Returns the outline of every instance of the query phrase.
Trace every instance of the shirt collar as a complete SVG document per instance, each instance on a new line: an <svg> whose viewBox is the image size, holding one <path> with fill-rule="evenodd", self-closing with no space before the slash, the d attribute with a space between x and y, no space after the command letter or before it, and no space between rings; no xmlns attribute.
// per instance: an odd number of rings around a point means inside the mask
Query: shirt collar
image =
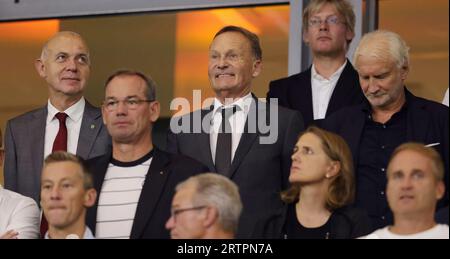
<svg viewBox="0 0 450 259"><path fill-rule="evenodd" d="M92 232L89 228L89 227L86 226L85 229L83 237L83 239L95 239L95 238ZM45 234L44 239L52 239L49 236L48 231ZM80 239L78 238L69 238L72 239ZM67 236L66 239L68 239Z"/></svg>
<svg viewBox="0 0 450 259"><path fill-rule="evenodd" d="M329 80L332 81L332 80L337 78L340 76L344 69L347 63L347 60L345 60L344 64L340 67L331 75ZM328 80L316 72L315 66L313 63L311 70L311 74L312 78L316 79L317 80Z"/></svg>
<svg viewBox="0 0 450 259"><path fill-rule="evenodd" d="M78 122L82 117L86 101L85 100L83 96L79 101L74 104L64 111L63 112L67 114L69 118L75 122ZM60 111L55 107L51 104L50 100L48 100L47 111L48 109L47 123L48 123L54 119L56 114Z"/></svg>
<svg viewBox="0 0 450 259"><path fill-rule="evenodd" d="M224 108L228 108L233 106L237 106L241 109L238 109L238 111L244 111L245 114L247 114L250 108L251 103L252 101L252 97L251 93L248 93L248 94L238 99L234 102L230 104L225 105L225 107L216 97L214 100L213 117L217 113L219 109Z"/></svg>

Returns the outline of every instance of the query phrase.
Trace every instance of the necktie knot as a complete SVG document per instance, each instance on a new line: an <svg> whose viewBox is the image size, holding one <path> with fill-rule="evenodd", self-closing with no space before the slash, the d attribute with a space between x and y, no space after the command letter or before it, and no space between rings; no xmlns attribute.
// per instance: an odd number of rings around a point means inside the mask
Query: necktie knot
<svg viewBox="0 0 450 259"><path fill-rule="evenodd" d="M235 105L233 106L225 108L223 106L221 109L222 120L220 130L219 128L220 132L232 133L231 132L231 125L229 121L229 119L239 108L239 107Z"/></svg>
<svg viewBox="0 0 450 259"><path fill-rule="evenodd" d="M64 122L64 125L68 116L66 113L58 112L55 116L58 120L60 124L63 124Z"/></svg>

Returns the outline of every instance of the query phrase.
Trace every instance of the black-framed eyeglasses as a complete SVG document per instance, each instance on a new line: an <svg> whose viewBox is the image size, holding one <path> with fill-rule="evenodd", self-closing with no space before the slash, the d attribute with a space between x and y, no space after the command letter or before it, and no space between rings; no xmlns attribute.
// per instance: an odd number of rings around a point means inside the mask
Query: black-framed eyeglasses
<svg viewBox="0 0 450 259"><path fill-rule="evenodd" d="M184 212L196 210L200 210L209 207L207 206L197 206L195 207L184 208L176 209L172 209L171 212L171 216L175 218L178 215Z"/></svg>
<svg viewBox="0 0 450 259"><path fill-rule="evenodd" d="M128 98L124 100L114 100L116 99L105 100L103 103L103 105L107 111L112 111L116 110L120 102L122 102L128 109L133 110L137 109L140 105L141 104L146 102L147 103L153 102L155 100L147 100L135 98Z"/></svg>

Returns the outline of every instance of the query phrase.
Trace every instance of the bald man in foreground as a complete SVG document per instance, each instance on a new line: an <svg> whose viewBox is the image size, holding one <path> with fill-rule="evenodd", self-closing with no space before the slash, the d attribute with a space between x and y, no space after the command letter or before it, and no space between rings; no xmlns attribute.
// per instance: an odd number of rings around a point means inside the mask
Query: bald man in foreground
<svg viewBox="0 0 450 259"><path fill-rule="evenodd" d="M40 179L44 158L54 151L61 150L76 154L85 159L105 154L107 146L110 141L106 130L102 122L101 111L87 102L83 95L90 73L90 55L86 43L80 35L74 32L64 31L56 34L47 41L43 47L41 55L35 62L35 66L38 73L47 83L49 100L46 105L42 107L19 116L8 121L5 134L5 153L4 176L5 188L32 198L37 202L39 201L40 185Z"/></svg>

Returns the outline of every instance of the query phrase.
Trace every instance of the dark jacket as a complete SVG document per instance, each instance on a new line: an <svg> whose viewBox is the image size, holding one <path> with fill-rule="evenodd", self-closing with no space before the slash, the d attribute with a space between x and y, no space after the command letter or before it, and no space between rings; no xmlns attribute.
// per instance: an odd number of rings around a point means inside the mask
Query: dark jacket
<svg viewBox="0 0 450 259"><path fill-rule="evenodd" d="M237 238L259 238L263 236L251 234L259 232L255 230L256 222L263 217L265 213L273 213L279 210L283 205L279 197L280 191L287 188L291 162L292 151L299 133L304 129L301 115L297 112L284 108L258 101L255 98L250 107L248 118L252 118L251 114L258 111L257 122L261 120L261 116L269 116L270 111L278 110L278 116L273 115L277 120L277 124L273 123L274 129L268 133L261 132L257 127L256 132L244 132L234 156L228 176L239 188L243 205L243 209L237 234ZM208 166L209 170L215 172L215 167L211 155L209 129L204 132L184 132L178 133L168 132L168 151L185 155L193 158ZM207 120L212 111L211 106L210 109L203 109L173 120L178 122L189 121L195 121L195 116ZM274 143L268 144L264 143L264 138L269 134L277 134ZM246 121L246 129L248 129L249 120Z"/></svg>
<svg viewBox="0 0 450 259"><path fill-rule="evenodd" d="M354 207L347 206L342 208L336 209L330 217L331 230L330 232L329 239L353 239L372 233L372 225L370 219L365 211ZM287 233L287 221L289 220L288 215L289 206L295 206L291 204L285 204L282 210L278 211L278 213L270 215L266 220L259 222L260 226L260 229L264 229L265 238L275 238L288 239L290 238ZM282 222L282 224L277 224L277 222Z"/></svg>
<svg viewBox="0 0 450 259"><path fill-rule="evenodd" d="M312 124L314 120L313 111L312 91L311 80L311 65L307 70L289 77L280 79L270 82L269 87L269 91L267 94L267 99L272 98L278 98L278 105L299 111L302 114L304 121L306 127ZM331 96L326 113L326 117L344 107L358 104L362 102L365 98L360 87L358 74L348 59L347 63L338 80L335 88Z"/></svg>
<svg viewBox="0 0 450 259"><path fill-rule="evenodd" d="M448 162L449 154L449 109L444 105L415 96L405 88L406 106L406 131L405 133L407 142L413 141L425 144L439 144L434 147L441 155L444 162L446 191L448 188L448 170L449 166ZM321 122L321 126L325 129L336 133L340 135L345 139L349 146L353 156L354 166L356 171L358 168L358 162L360 143L365 129L367 103L363 103L352 107L347 107L335 113L328 118ZM387 201L384 201L385 204L378 204L372 200L373 194L361 192L357 192L356 200L362 201L370 217L375 219L383 216L379 210L387 206ZM448 205L448 192L439 203L438 207L442 207ZM384 190L387 186L378 186L377 189ZM355 171L356 180L359 172ZM356 186L357 190L365 187Z"/></svg>
<svg viewBox="0 0 450 259"><path fill-rule="evenodd" d="M169 239L169 232L165 228L165 223L170 217L170 209L176 186L179 182L183 181L191 176L208 171L206 167L194 160L183 156L170 154L161 150L154 148L153 158L140 195L130 236L131 239L144 238L152 238ZM98 201L106 172L111 159L111 152L105 155L85 161L88 168L93 174L94 178L94 186L98 193L96 202L94 206L88 209L86 219L86 223L95 235L97 214L97 209Z"/></svg>

